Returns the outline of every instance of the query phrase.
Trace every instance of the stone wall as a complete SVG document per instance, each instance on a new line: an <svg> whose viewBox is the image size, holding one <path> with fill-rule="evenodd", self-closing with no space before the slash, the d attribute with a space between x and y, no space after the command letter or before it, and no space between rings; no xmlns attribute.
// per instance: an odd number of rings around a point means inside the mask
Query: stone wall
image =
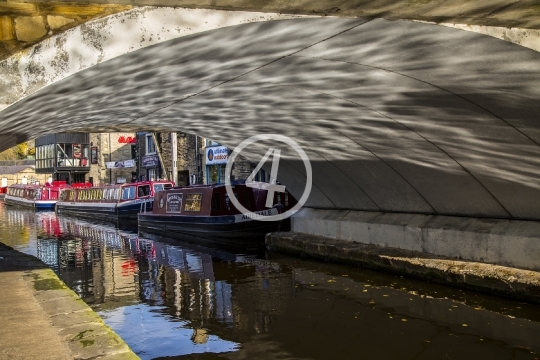
<svg viewBox="0 0 540 360"><path fill-rule="evenodd" d="M476 31L529 47L536 48L538 41L538 32L533 30L540 29L540 7L533 1L517 1L509 3L503 0L481 1L455 0L450 2L443 0L412 0L348 2L337 2L330 0L319 0L310 2L273 0L267 1L216 0L209 2L194 2L190 0L98 0L99 4L88 2L84 0L57 0L53 2L34 0L0 0L0 60L9 56L56 33L66 30L92 19L127 10L134 7L155 6L178 7L236 11L254 11L272 13L348 17L358 17L417 20L459 27L469 31Z"/></svg>
<svg viewBox="0 0 540 360"><path fill-rule="evenodd" d="M0 60L5 58L14 53L53 35L78 25L92 19L131 9L130 5L88 4L77 4L57 2L38 2L34 3L11 1L0 1Z"/></svg>

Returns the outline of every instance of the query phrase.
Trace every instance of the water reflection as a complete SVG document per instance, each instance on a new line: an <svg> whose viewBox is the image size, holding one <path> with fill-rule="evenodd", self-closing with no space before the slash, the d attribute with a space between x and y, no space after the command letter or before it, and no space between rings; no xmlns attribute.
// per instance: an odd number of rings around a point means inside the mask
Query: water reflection
<svg viewBox="0 0 540 360"><path fill-rule="evenodd" d="M104 319L133 349L143 359L175 358L266 359L327 359L336 358L425 359L442 358L537 359L540 351L540 312L537 306L355 268L312 262L270 253L261 259L259 246L232 247L195 245L162 239L143 239L128 231L120 231L106 224L59 217L51 212L35 213L29 210L7 209L0 202L0 241L37 256L57 272L60 278L97 311Z"/></svg>

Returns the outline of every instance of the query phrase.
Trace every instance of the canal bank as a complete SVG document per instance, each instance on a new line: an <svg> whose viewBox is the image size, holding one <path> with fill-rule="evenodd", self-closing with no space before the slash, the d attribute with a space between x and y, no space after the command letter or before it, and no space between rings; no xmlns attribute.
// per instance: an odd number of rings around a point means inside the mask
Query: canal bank
<svg viewBox="0 0 540 360"><path fill-rule="evenodd" d="M266 235L266 247L272 251L276 251L338 263L353 265L434 282L512 298L534 303L540 304L540 272L470 261L464 261L413 251L361 243L293 232L277 232Z"/></svg>
<svg viewBox="0 0 540 360"><path fill-rule="evenodd" d="M0 329L0 359L106 359L110 360L139 359L122 339L108 327L94 311L58 278L55 273L41 261L33 256L21 253L0 242L0 315L2 322Z"/></svg>

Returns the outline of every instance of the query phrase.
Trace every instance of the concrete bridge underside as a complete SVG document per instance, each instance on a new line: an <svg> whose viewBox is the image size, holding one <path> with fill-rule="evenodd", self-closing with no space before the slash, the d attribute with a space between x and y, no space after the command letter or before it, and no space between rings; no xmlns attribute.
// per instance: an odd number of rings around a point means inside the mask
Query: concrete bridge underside
<svg viewBox="0 0 540 360"><path fill-rule="evenodd" d="M307 152L313 168L313 188L305 207L335 211L310 214L314 218L343 217L343 211L358 211L375 214L387 213L429 216L459 216L514 220L540 220L540 85L540 53L487 36L435 25L401 20L324 18L298 18L285 20L243 24L177 38L117 57L71 75L17 101L0 112L0 149L46 133L79 130L152 129L185 131L213 139L233 148L246 138L259 134L278 133L294 138ZM305 186L305 168L299 157L285 150L277 177L299 198ZM257 163L267 149L263 144L243 153ZM536 269L540 254L536 244L531 259L524 267ZM392 223L415 221L395 218Z"/></svg>

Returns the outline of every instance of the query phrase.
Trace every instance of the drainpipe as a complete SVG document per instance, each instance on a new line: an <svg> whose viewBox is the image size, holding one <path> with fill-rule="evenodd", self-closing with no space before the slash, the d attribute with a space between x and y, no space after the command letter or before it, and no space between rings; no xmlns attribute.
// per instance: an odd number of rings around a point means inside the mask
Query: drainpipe
<svg viewBox="0 0 540 360"><path fill-rule="evenodd" d="M175 186L178 186L178 179L177 160L178 156L177 151L177 133L175 132L171 132L171 136L172 158L172 181L174 182Z"/></svg>
<svg viewBox="0 0 540 360"><path fill-rule="evenodd" d="M108 133L108 137L109 155L109 162L113 161L112 160L112 150L111 137L111 133ZM112 168L109 168L109 183L112 184Z"/></svg>

